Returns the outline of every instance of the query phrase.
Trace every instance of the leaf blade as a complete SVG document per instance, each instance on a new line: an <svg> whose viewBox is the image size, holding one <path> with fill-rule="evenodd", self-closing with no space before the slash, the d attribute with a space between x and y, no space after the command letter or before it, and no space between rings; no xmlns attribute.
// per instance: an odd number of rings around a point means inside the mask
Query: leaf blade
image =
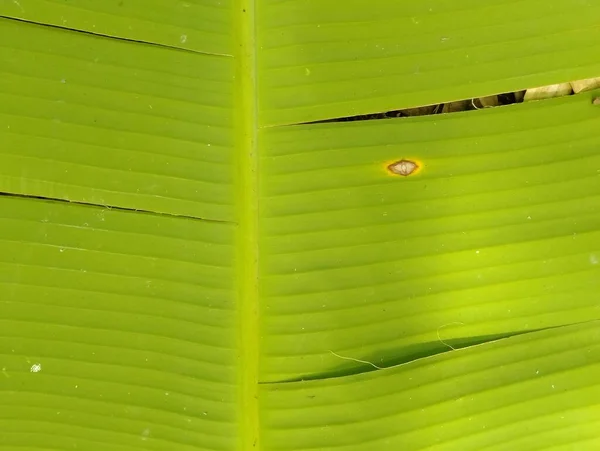
<svg viewBox="0 0 600 451"><path fill-rule="evenodd" d="M233 100L233 85L227 79L234 66L230 58L191 54L119 41L0 19L0 39L11 44L0 49L5 75L0 83L0 113L6 125L0 132L4 164L0 169L0 191L210 219L233 221L233 145L231 111Z"/></svg>
<svg viewBox="0 0 600 451"><path fill-rule="evenodd" d="M233 51L231 11L232 7L231 1L204 0L200 3L191 1L139 0L97 2L86 0L77 0L66 3L59 0L14 0L3 2L0 6L0 15L7 17L108 36L221 55L231 55Z"/></svg>
<svg viewBox="0 0 600 451"><path fill-rule="evenodd" d="M511 333L597 319L596 297L599 281L600 218L595 207L599 200L597 115L588 95L452 115L351 123L323 124L264 130L262 137L265 148L261 161L263 177L261 201L263 217L261 232L265 323L263 381L293 380L325 372L335 365L353 366L332 354L368 361L380 367L414 353L417 343L438 351L448 348L441 340ZM400 177L386 173L387 163L407 158L422 162L423 170L414 176Z"/></svg>
<svg viewBox="0 0 600 451"><path fill-rule="evenodd" d="M587 377L600 371L598 364L599 338L597 321L528 334L424 359L396 367L357 376L316 381L266 385L262 387L265 442L274 450L342 449L351 450L372 446L381 449L475 450L489 447L495 450L522 449L545 449L549 447L577 443L581 449L592 449L597 438L597 406L595 402L600 389L594 377ZM580 443L572 432L580 427L583 432Z"/></svg>
<svg viewBox="0 0 600 451"><path fill-rule="evenodd" d="M595 57L599 40L596 24L600 15L600 6L592 3L583 4L575 0L555 0L550 8L544 0L530 0L515 2L462 2L452 4L445 0L414 4L384 1L354 1L342 8L335 0L307 0L296 2L280 2L272 0L265 2L260 18L262 52L259 60L261 89L261 125L266 126L299 123L402 109L479 97L597 76L600 66Z"/></svg>
<svg viewBox="0 0 600 451"><path fill-rule="evenodd" d="M2 445L39 446L45 441L60 449L77 444L92 449L139 449L140 443L153 442L156 449L232 449L237 426L235 378L236 349L230 333L236 322L233 283L233 227L228 224L203 222L157 215L145 215L72 204L1 196L0 218L2 255L0 259L0 296L3 300L0 345L3 356L2 383L4 409L0 422L12 432L0 438Z"/></svg>

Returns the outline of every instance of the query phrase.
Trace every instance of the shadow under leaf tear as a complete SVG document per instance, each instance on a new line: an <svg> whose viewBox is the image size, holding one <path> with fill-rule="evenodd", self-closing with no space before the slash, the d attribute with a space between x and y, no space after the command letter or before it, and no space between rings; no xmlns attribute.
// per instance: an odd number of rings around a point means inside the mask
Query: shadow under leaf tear
<svg viewBox="0 0 600 451"><path fill-rule="evenodd" d="M389 348L370 355L355 355L340 359L341 363L330 370L323 372L305 375L292 379L270 382L268 384L279 383L286 383L336 378L361 374L384 369L416 361L421 359L448 352L511 337L538 331L544 329L535 329L477 336L469 336L450 339L439 340L397 348Z"/></svg>

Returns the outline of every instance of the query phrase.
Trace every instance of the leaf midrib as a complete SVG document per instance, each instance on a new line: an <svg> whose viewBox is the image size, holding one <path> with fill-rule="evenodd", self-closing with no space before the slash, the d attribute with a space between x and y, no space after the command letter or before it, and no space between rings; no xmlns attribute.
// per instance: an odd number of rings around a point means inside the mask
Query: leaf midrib
<svg viewBox="0 0 600 451"><path fill-rule="evenodd" d="M258 186L257 137L256 35L255 24L255 0L236 0L234 5L235 53L235 97L239 103L235 108L235 133L236 141L235 152L236 184L238 224L236 240L237 257L238 305L238 376L239 386L238 420L240 425L239 450L260 450L259 437L258 403L259 346L258 267Z"/></svg>

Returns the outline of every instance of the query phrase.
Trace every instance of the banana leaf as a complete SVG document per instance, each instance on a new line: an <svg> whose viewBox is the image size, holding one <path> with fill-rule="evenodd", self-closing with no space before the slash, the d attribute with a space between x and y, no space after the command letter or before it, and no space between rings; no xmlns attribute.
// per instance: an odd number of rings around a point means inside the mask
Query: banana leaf
<svg viewBox="0 0 600 451"><path fill-rule="evenodd" d="M600 73L600 3L576 0L465 1L314 0L2 0L0 10L0 450L228 451L389 450L467 451L594 450L600 448L600 107L593 102L599 91L474 111L382 120L331 122L326 120L450 102L595 77Z"/></svg>

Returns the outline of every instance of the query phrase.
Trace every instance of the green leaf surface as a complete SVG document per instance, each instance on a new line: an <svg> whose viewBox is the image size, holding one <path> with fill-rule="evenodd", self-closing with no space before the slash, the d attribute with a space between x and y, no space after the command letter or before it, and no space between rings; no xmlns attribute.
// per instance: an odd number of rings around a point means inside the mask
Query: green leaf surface
<svg viewBox="0 0 600 451"><path fill-rule="evenodd" d="M232 0L67 0L1 0L0 5L0 15L13 18L91 33L185 49L207 53L229 55L233 54L233 39Z"/></svg>
<svg viewBox="0 0 600 451"><path fill-rule="evenodd" d="M588 95L472 112L396 120L325 124L264 130L261 134L264 151L261 156L261 228L264 320L265 328L263 377L269 380L292 379L323 372L341 363L331 352L367 360L383 367L424 352L447 349L439 337L445 340L538 329L597 317L600 285L600 171L598 112ZM390 176L386 164L406 157L422 164L422 171L408 178Z"/></svg>
<svg viewBox="0 0 600 451"><path fill-rule="evenodd" d="M0 450L25 451L85 449L90 451L301 450L594 450L598 448L598 294L600 290L600 163L599 108L591 104L595 93L463 113L403 119L301 125L308 121L447 101L598 75L598 4L579 0L463 2L353 1L209 0L167 1L0 0L0 275ZM385 168L402 158L417 162L419 169L408 177L394 176Z"/></svg>
<svg viewBox="0 0 600 451"><path fill-rule="evenodd" d="M379 0L350 0L340 4L340 0L261 0L258 13L259 65L261 124L268 125L286 124L400 109L476 97L596 76L600 73L600 29L597 25L600 19L600 3L593 1L567 0L459 0L401 1Z"/></svg>
<svg viewBox="0 0 600 451"><path fill-rule="evenodd" d="M0 187L1 191L219 220L233 220L233 121L231 113L234 104L232 76L233 62L231 58L201 55L68 32L62 30L0 19L0 55L2 75L0 79L1 154Z"/></svg>
<svg viewBox="0 0 600 451"><path fill-rule="evenodd" d="M582 325L564 327L508 339L425 359L375 373L317 381L261 385L261 398L266 449L277 451L324 450L383 450L474 451L545 450L596 449L599 445L600 407L597 401L600 397L600 331L598 321Z"/></svg>
<svg viewBox="0 0 600 451"><path fill-rule="evenodd" d="M0 197L0 269L1 328L0 339L1 377L0 449L26 445L49 449L103 449L130 450L144 448L163 450L234 449L236 430L237 399L235 386L237 367L235 335L236 323L233 260L233 225L212 223L19 198Z"/></svg>

